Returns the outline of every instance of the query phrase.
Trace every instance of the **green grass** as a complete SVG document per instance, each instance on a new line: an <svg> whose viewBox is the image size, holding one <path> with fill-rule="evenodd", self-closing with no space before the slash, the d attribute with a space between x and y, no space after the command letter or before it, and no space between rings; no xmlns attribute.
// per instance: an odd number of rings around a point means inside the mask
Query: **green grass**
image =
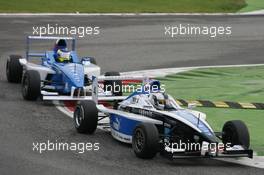
<svg viewBox="0 0 264 175"><path fill-rule="evenodd" d="M168 76L162 79L166 86L166 89L174 96L178 98L193 99L202 99L222 101L223 100L229 101L252 102L264 102L264 66L254 67L230 68L199 69L191 71Z"/></svg>
<svg viewBox="0 0 264 175"><path fill-rule="evenodd" d="M240 10L240 12L244 12L258 10L264 9L264 0L246 0L247 6L246 6Z"/></svg>
<svg viewBox="0 0 264 175"><path fill-rule="evenodd" d="M35 0L0 0L0 12L78 12L100 13L105 12L135 12L133 13L142 12L235 12L246 6L245 0L73 0Z"/></svg>
<svg viewBox="0 0 264 175"><path fill-rule="evenodd" d="M243 102L260 102L264 103L264 66L260 66L258 67L223 68L199 69L168 76L160 79L162 83L166 85L166 91L176 98L180 98L193 100L198 99L218 101L226 101L224 100ZM247 125L250 131L252 148L260 155L264 155L264 126L263 128L264 120L264 110L254 110L252 109L248 110L242 109L210 108L203 108L201 107L196 109L206 113L208 121L216 131L220 131L225 121L237 119L243 120Z"/></svg>

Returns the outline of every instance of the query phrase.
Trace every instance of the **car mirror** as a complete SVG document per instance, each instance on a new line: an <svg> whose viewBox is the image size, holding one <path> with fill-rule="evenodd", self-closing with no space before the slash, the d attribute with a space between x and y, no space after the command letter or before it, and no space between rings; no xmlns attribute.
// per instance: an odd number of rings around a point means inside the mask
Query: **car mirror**
<svg viewBox="0 0 264 175"><path fill-rule="evenodd" d="M90 65L91 63L91 62L89 57L84 57L81 59L81 63L84 65Z"/></svg>

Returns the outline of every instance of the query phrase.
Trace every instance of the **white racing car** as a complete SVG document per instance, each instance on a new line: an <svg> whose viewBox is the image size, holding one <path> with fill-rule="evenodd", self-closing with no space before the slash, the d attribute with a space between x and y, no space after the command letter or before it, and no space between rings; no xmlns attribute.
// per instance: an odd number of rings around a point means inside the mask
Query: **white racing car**
<svg viewBox="0 0 264 175"><path fill-rule="evenodd" d="M74 124L78 132L90 134L94 133L97 127L99 121L105 118L109 118L109 123L106 123L110 128L112 136L119 141L132 144L132 147L137 157L144 158L152 158L158 153L164 156L171 158L204 157L253 157L253 151L249 149L250 143L249 133L245 124L239 120L229 121L225 123L221 132L215 132L206 121L206 114L190 109L192 108L185 109L179 106L171 96L161 91L159 82L145 78L141 78L143 85L139 90L126 97L121 96L117 97L113 96L105 97L98 95L98 81L105 80L109 81L114 78L114 81L125 79L129 77L115 76L110 77L93 77L93 88L91 100L79 101L74 112ZM112 108L108 108L101 104L97 101L113 99L119 100L119 103ZM152 90L155 85L156 91Z"/></svg>

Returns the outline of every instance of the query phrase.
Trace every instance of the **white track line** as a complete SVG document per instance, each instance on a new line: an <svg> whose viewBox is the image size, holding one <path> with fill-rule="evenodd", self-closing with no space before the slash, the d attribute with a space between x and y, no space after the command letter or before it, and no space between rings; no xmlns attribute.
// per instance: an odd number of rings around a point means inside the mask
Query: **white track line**
<svg viewBox="0 0 264 175"><path fill-rule="evenodd" d="M194 69L205 68L220 68L237 67L245 67L260 66L264 66L264 64L243 64L239 65L226 65L208 66L199 66L191 67L173 68L169 68L153 69L137 71L124 72L120 74L123 75L130 75L132 74L136 76L143 75L143 76L156 77L165 77L166 75L180 73L180 72L189 71Z"/></svg>
<svg viewBox="0 0 264 175"><path fill-rule="evenodd" d="M59 101L53 101L53 103L59 111L60 111L66 115L71 118L73 118L73 112L72 112L65 107L62 106Z"/></svg>
<svg viewBox="0 0 264 175"><path fill-rule="evenodd" d="M255 12L235 13L81 13L77 12L73 13L0 13L0 16L244 16L253 16L264 15L264 12L262 11L255 11Z"/></svg>
<svg viewBox="0 0 264 175"><path fill-rule="evenodd" d="M258 156L254 155L253 159L246 158L242 157L244 158L223 158L225 159L220 158L216 158L217 160L233 163L237 164L244 165L252 167L260 168L264 169L264 156Z"/></svg>
<svg viewBox="0 0 264 175"><path fill-rule="evenodd" d="M249 12L245 12L242 14L248 14L252 15L257 14L264 14L264 9L260 10L258 10Z"/></svg>

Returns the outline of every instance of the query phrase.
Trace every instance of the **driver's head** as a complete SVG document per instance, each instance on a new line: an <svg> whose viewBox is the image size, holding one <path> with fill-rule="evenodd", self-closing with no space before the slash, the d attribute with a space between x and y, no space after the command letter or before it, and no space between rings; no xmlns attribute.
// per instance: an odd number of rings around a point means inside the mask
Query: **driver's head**
<svg viewBox="0 0 264 175"><path fill-rule="evenodd" d="M61 49L67 49L67 43L65 39L58 39L55 44L54 47L54 52L56 52Z"/></svg>
<svg viewBox="0 0 264 175"><path fill-rule="evenodd" d="M72 53L66 50L68 49L59 49L56 54L57 54L57 61L60 62L70 61L71 54Z"/></svg>
<svg viewBox="0 0 264 175"><path fill-rule="evenodd" d="M165 109L166 101L168 97L165 93L161 93L159 92L157 93L151 93L149 96L150 101L153 106L157 109L159 110L163 110Z"/></svg>

